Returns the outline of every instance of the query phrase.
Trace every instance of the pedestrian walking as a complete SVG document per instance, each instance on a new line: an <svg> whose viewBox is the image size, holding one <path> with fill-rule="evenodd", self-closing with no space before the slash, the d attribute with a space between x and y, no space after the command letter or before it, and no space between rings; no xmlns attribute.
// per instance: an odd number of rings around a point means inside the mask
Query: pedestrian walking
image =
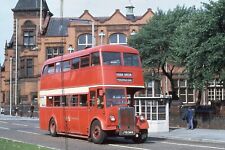
<svg viewBox="0 0 225 150"><path fill-rule="evenodd" d="M33 104L31 104L30 111L30 118L34 117L33 116L34 108Z"/></svg>

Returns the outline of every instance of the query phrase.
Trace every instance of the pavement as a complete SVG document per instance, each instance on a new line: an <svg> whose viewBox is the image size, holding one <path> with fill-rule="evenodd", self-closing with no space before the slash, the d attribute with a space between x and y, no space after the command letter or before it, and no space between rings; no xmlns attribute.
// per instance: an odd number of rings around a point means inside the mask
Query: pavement
<svg viewBox="0 0 225 150"><path fill-rule="evenodd" d="M0 120L39 120L39 118L35 117L29 118L31 117L27 117L15 116L11 115L13 116L0 114Z"/></svg>
<svg viewBox="0 0 225 150"><path fill-rule="evenodd" d="M188 130L185 128L170 128L169 132L165 132L149 133L149 137L151 138L155 138L172 139L190 141L202 142L221 143L225 143L225 130L211 129L202 129L196 128L192 130ZM39 120L39 118L35 117L33 118L27 117L13 116L0 114L0 121L3 120Z"/></svg>
<svg viewBox="0 0 225 150"><path fill-rule="evenodd" d="M170 128L170 130L169 132L153 133L149 133L149 137L157 138L172 139L190 141L202 142L219 143L225 143L225 130L211 129L202 129L196 128L192 130L188 130L185 128Z"/></svg>

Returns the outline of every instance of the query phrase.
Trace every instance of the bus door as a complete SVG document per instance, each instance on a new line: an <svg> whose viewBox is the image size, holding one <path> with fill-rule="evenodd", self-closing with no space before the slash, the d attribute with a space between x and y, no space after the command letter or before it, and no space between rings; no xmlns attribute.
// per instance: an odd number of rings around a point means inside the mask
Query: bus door
<svg viewBox="0 0 225 150"><path fill-rule="evenodd" d="M87 98L88 94L80 94L79 97L79 118L80 132L81 134L86 135L88 134L88 112L89 114L88 109L88 100Z"/></svg>
<svg viewBox="0 0 225 150"><path fill-rule="evenodd" d="M93 120L93 118L97 118L95 117L102 118L103 116L104 105L103 96L103 90L100 88L90 88L89 99L89 122Z"/></svg>

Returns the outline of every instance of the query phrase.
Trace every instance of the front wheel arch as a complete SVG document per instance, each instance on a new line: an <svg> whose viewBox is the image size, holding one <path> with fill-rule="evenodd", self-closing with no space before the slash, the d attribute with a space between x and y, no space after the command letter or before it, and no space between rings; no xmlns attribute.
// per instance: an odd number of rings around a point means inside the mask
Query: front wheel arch
<svg viewBox="0 0 225 150"><path fill-rule="evenodd" d="M104 141L106 137L107 136L105 131L103 130L102 129L101 124L99 120L94 120L91 125L90 133L90 137L92 141L96 144L102 144Z"/></svg>

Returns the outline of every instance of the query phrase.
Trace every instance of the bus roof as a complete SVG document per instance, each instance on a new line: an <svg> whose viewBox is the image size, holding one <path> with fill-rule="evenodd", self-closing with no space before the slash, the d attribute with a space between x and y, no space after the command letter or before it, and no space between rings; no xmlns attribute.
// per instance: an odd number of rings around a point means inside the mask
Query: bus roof
<svg viewBox="0 0 225 150"><path fill-rule="evenodd" d="M88 48L83 50L73 52L73 53L66 54L61 56L59 56L49 59L44 62L44 65L53 63L57 62L71 59L75 57L78 57L87 55L91 53L96 52L101 50L102 51L107 51L114 52L112 51L119 52L124 52L138 54L139 52L135 49L134 48L122 45L100 45L102 46L97 46L92 48Z"/></svg>

